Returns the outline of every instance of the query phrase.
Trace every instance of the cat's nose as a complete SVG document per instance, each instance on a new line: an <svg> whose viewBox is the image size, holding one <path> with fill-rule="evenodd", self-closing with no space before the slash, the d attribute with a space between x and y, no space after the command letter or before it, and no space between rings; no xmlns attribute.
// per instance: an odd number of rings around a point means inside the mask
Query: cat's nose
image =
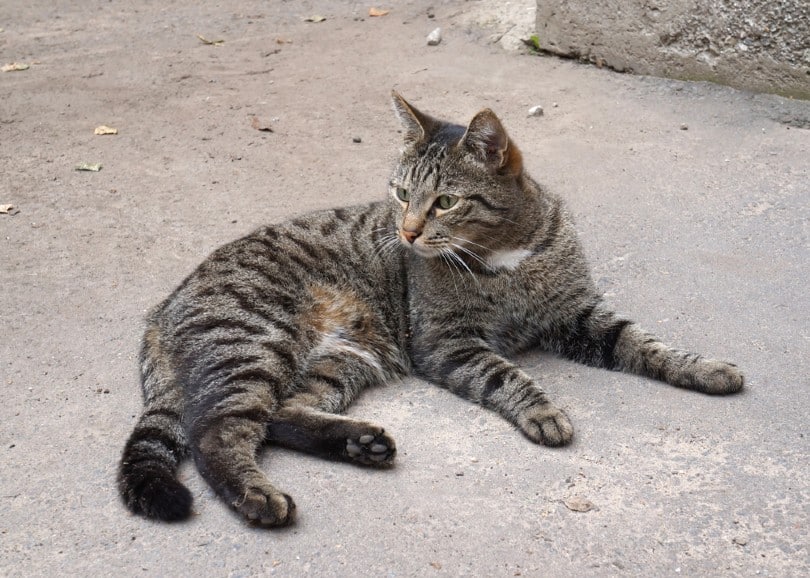
<svg viewBox="0 0 810 578"><path fill-rule="evenodd" d="M417 238L421 235L421 231L404 229L402 231L402 236L409 244L413 244Z"/></svg>

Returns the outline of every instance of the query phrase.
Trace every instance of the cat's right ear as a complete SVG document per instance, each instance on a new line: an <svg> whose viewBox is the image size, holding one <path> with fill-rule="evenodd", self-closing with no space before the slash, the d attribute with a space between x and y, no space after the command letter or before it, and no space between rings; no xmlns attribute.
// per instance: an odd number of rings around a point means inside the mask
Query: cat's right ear
<svg viewBox="0 0 810 578"><path fill-rule="evenodd" d="M427 115L420 112L406 101L396 91L392 91L391 95L394 109L405 131L404 139L406 145L413 145L425 140L430 133L435 122L432 118Z"/></svg>

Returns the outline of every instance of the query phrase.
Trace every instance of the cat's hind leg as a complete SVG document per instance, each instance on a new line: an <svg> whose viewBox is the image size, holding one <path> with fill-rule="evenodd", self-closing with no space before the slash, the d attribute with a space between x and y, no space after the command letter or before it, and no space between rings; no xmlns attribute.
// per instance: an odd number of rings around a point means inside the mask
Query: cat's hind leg
<svg viewBox="0 0 810 578"><path fill-rule="evenodd" d="M668 346L632 322L618 317L599 302L581 310L565 336L554 342L554 348L567 357L585 364L633 373L666 382L675 386L711 394L731 394L743 389L744 376L735 365L722 361L705 358L697 353L687 352Z"/></svg>
<svg viewBox="0 0 810 578"><path fill-rule="evenodd" d="M325 458L352 462L363 465L387 466L392 464L396 453L396 441L380 426L370 422L336 414L345 410L361 391L369 386L378 384L386 378L378 364L371 362L369 357L347 348L320 356L312 362L304 377L302 391L288 399L281 408L272 415L267 424L267 441Z"/></svg>
<svg viewBox="0 0 810 578"><path fill-rule="evenodd" d="M267 425L267 441L282 446L329 459L353 462L361 465L382 466L392 465L396 454L396 445L394 439L379 425L361 420L322 411L310 406L302 404L296 399L272 416Z"/></svg>
<svg viewBox="0 0 810 578"><path fill-rule="evenodd" d="M270 527L288 525L293 521L296 509L292 498L275 487L258 467L256 457L264 441L266 424L276 404L268 380L259 375L247 375L230 383L227 387L213 389L195 399L190 408L190 445L195 462L201 474L215 491L230 505L254 524Z"/></svg>

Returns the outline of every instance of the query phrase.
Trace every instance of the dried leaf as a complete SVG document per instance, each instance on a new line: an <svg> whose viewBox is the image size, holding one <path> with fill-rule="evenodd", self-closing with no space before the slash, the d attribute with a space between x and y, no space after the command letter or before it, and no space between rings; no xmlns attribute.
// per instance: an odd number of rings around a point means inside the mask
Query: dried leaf
<svg viewBox="0 0 810 578"><path fill-rule="evenodd" d="M217 46L224 45L225 41L221 39L215 40L210 40L198 34L197 36L198 38L203 44Z"/></svg>
<svg viewBox="0 0 810 578"><path fill-rule="evenodd" d="M0 204L0 214L11 214L14 209L14 205L10 204Z"/></svg>
<svg viewBox="0 0 810 578"><path fill-rule="evenodd" d="M321 15L313 15L303 18L304 23L305 22L319 23L326 20L326 17Z"/></svg>
<svg viewBox="0 0 810 578"><path fill-rule="evenodd" d="M101 170L102 166L100 163L81 163L75 166L75 170L80 171L88 171L97 172Z"/></svg>
<svg viewBox="0 0 810 578"><path fill-rule="evenodd" d="M369 9L369 16L372 17L381 17L386 15L389 14L390 10L386 10L375 8L376 7L372 7L370 8Z"/></svg>
<svg viewBox="0 0 810 578"><path fill-rule="evenodd" d="M114 135L118 134L118 129L116 128L109 127L105 125L101 125L94 129L94 135Z"/></svg>
<svg viewBox="0 0 810 578"><path fill-rule="evenodd" d="M251 116L251 126L256 130L264 132L274 132L269 124L262 123L257 116Z"/></svg>
<svg viewBox="0 0 810 578"><path fill-rule="evenodd" d="M3 66L0 70L4 72L19 71L27 70L31 67L27 64L14 62Z"/></svg>
<svg viewBox="0 0 810 578"><path fill-rule="evenodd" d="M565 505L569 510L577 512L587 512L591 510L595 507L591 501L579 496L575 496L570 498L563 501Z"/></svg>

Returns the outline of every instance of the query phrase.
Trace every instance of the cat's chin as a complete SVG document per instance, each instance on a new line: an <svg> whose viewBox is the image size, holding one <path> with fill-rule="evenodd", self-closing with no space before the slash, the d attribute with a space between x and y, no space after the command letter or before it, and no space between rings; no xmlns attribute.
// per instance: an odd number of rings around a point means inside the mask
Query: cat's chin
<svg viewBox="0 0 810 578"><path fill-rule="evenodd" d="M422 258L429 259L434 258L440 256L441 252L439 249L429 247L422 245L416 244L406 246L418 256Z"/></svg>

